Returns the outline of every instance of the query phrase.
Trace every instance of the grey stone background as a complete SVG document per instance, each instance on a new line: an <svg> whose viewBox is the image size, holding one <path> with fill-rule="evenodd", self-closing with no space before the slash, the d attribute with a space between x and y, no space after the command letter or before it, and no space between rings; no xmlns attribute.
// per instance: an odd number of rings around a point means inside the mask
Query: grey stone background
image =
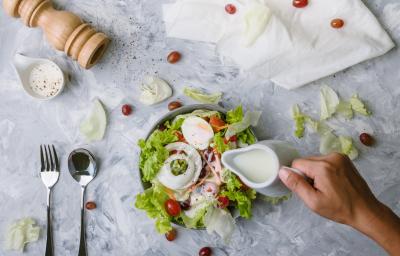
<svg viewBox="0 0 400 256"><path fill-rule="evenodd" d="M141 191L137 167L138 153L137 141L160 116L168 111L166 102L154 107L146 107L138 102L139 86L144 76L155 74L168 81L174 87L174 97L189 105L191 101L181 96L182 87L188 85L224 93L224 105L228 107L243 104L246 108L263 110L262 121L257 130L259 137L287 140L293 143L306 155L318 153L318 137L309 134L302 140L294 139L289 109L295 103L300 104L305 111L317 116L319 102L318 91L322 84L329 84L345 98L356 92L366 101L375 114L370 118L358 117L349 123L339 119L331 123L342 134L352 135L355 139L361 131L372 132L378 140L377 147L367 148L356 142L362 156L355 162L376 195L399 214L400 210L400 114L400 56L398 47L382 57L363 63L294 91L288 91L248 74L243 74L229 62L222 65L211 45L165 38L164 27L161 20L161 0L95 0L89 1L57 0L55 5L75 12L112 38L112 44L100 64L87 72L61 54L56 52L46 43L40 30L27 28L18 20L9 17L0 9L0 255L22 255L4 250L4 234L9 224L19 218L31 216L37 220L43 231L39 241L27 246L24 255L43 255L45 247L46 208L45 189L39 177L38 150L41 143L55 143L61 157L62 174L54 192L54 234L56 255L77 255L79 239L79 188L67 171L66 159L70 151L79 146L86 146L101 160L99 176L88 187L87 198L96 202L99 208L87 213L87 241L90 255L197 255L199 247L212 246L216 255L330 255L384 255L383 251L372 241L348 227L334 223L313 214L295 197L277 207L258 200L254 208L254 217L251 221L239 220L232 242L227 246L215 235L210 236L206 232L179 229L179 238L171 244L155 232L152 221L134 207L134 195ZM48 58L57 62L71 79L62 95L51 101L41 102L26 96L11 65L13 56L17 51L31 56ZM78 130L79 124L90 108L91 100L98 96L106 106L110 121L104 141L86 145ZM396 43L400 44L400 2L396 0L366 0L365 2L376 15ZM179 64L171 65L164 61L170 50L179 50L185 56ZM121 115L120 107L124 102L134 105L134 114L128 118Z"/></svg>

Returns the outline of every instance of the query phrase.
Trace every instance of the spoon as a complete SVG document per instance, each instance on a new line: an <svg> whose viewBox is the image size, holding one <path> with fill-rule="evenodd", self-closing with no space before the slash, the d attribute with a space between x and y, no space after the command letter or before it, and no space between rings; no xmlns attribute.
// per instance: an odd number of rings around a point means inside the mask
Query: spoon
<svg viewBox="0 0 400 256"><path fill-rule="evenodd" d="M72 177L80 184L81 188L81 227L80 244L79 249L78 256L86 256L87 254L85 234L84 215L84 197L86 186L95 178L98 168L94 157L88 150L84 149L76 149L70 153L68 160L68 165L69 171Z"/></svg>

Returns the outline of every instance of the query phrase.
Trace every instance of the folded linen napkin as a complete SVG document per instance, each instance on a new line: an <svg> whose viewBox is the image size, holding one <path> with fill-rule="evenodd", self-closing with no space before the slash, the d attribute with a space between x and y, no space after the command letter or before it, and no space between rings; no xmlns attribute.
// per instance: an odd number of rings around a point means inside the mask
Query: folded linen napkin
<svg viewBox="0 0 400 256"><path fill-rule="evenodd" d="M292 0L178 0L172 4L164 4L163 11L167 36L177 38L207 42L216 44L217 52L223 57L232 59L241 69L260 75L287 89L293 89L337 72L366 60L382 55L394 47L393 42L367 7L359 0L309 0L308 6L304 8L296 8L292 6ZM331 28L330 21L335 18L339 18L345 21L344 27L340 29ZM234 4L238 11L232 15L225 11L226 4Z"/></svg>

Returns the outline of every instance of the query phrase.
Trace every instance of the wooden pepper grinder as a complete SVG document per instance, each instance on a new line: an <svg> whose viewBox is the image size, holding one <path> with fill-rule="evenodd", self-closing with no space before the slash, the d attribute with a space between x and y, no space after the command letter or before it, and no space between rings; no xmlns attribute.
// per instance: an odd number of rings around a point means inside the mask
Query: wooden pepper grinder
<svg viewBox="0 0 400 256"><path fill-rule="evenodd" d="M47 39L52 46L58 50L63 51L70 57L78 62L83 68L88 69L97 63L104 53L110 40L105 34L97 32L89 25L85 23L76 15L70 12L55 10L50 0L3 0L3 6L6 12L11 16L16 17L20 17L26 26L33 27L41 27L44 31Z"/></svg>

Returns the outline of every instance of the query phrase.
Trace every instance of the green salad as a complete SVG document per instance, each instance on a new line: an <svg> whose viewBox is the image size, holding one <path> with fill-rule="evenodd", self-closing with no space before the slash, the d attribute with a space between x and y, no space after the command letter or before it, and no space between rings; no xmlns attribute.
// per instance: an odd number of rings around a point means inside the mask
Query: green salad
<svg viewBox="0 0 400 256"><path fill-rule="evenodd" d="M243 112L241 105L225 114L220 112L200 109L187 114L181 115L160 125L146 140L140 140L139 145L141 149L140 160L140 169L143 181L152 185L142 193L137 195L135 206L139 209L146 211L148 217L155 219L155 225L158 233L165 233L173 229L170 223L177 223L189 228L205 228L210 232L215 232L225 239L229 238L235 227L235 222L231 213L235 208L242 218L252 218L252 203L256 196L256 192L242 183L238 177L223 166L220 160L222 154L226 151L254 144L257 140L249 127L257 125L261 112Z"/></svg>

